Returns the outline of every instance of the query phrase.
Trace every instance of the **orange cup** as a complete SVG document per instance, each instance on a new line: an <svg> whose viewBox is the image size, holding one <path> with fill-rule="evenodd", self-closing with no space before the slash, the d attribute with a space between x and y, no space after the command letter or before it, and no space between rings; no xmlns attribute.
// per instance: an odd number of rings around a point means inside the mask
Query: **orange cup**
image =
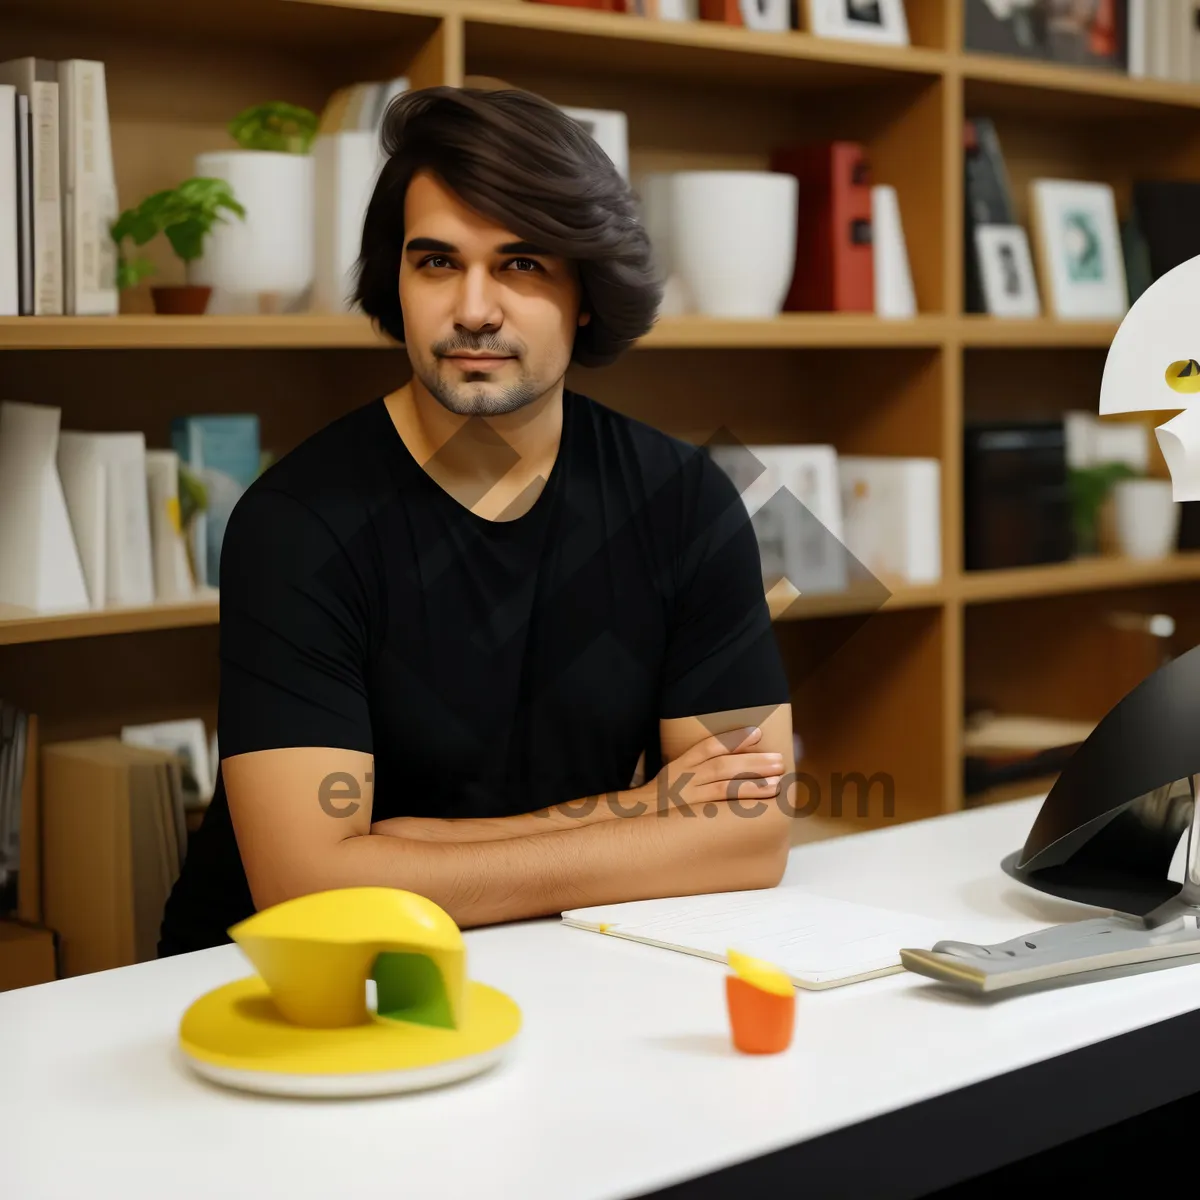
<svg viewBox="0 0 1200 1200"><path fill-rule="evenodd" d="M779 995L757 987L736 975L726 975L725 980L727 1002L734 1046L743 1053L759 1054L780 1052L790 1045L794 1028L795 1008L795 994Z"/></svg>

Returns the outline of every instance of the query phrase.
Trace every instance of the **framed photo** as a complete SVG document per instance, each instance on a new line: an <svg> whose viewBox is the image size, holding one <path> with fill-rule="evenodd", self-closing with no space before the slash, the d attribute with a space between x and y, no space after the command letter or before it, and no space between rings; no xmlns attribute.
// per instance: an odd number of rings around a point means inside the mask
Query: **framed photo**
<svg viewBox="0 0 1200 1200"><path fill-rule="evenodd" d="M809 32L821 37L846 39L892 45L909 45L909 37L904 0L805 0Z"/></svg>
<svg viewBox="0 0 1200 1200"><path fill-rule="evenodd" d="M1130 5L1115 4L1110 0L964 0L964 47L970 51L1049 60L1070 64L1126 70ZM1173 0L1149 0L1144 19L1161 14L1169 22ZM1181 14L1184 28L1190 30L1189 13Z"/></svg>
<svg viewBox="0 0 1200 1200"><path fill-rule="evenodd" d="M583 127L601 147L612 161L624 179L629 180L628 124L626 114L622 111L560 106L563 112Z"/></svg>
<svg viewBox="0 0 1200 1200"><path fill-rule="evenodd" d="M1067 319L1106 319L1123 317L1129 307L1124 261L1113 189L1108 184L1037 178L1031 182L1031 209L1042 281L1048 296L1048 306L1054 316Z"/></svg>
<svg viewBox="0 0 1200 1200"><path fill-rule="evenodd" d="M993 316L1030 318L1040 316L1040 299L1027 234L1023 227L1016 225L980 225L975 228L975 246L986 311Z"/></svg>

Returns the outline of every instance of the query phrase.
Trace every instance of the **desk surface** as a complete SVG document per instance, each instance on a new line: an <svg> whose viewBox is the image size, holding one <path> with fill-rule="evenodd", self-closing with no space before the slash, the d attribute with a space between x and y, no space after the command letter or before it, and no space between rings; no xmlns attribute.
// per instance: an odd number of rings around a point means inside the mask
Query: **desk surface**
<svg viewBox="0 0 1200 1200"><path fill-rule="evenodd" d="M94 1198L388 1195L571 1200L641 1196L691 1180L672 1194L721 1195L783 1176L810 1195L913 1196L1184 1094L1200 1053L1170 1054L1191 1014L1200 1003L1200 964L985 1001L957 995L908 972L820 993L799 992L795 1043L782 1056L742 1057L729 1048L721 964L563 926L554 918L467 932L470 974L510 993L523 1008L524 1028L511 1057L497 1069L466 1083L424 1094L350 1101L293 1101L236 1093L195 1079L175 1054L180 1014L200 993L250 972L238 948L229 946L0 994L0 1140L6 1193L22 1200L82 1195ZM1000 857L1022 844L1040 803L1036 798L794 848L785 885L942 918L946 937L992 941L1096 911L1027 890L1000 872Z"/></svg>

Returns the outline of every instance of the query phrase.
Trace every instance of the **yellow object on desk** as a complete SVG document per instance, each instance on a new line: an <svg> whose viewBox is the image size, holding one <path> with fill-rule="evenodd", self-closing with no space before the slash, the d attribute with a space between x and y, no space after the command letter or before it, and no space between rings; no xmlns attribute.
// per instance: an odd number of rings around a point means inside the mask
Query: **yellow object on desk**
<svg viewBox="0 0 1200 1200"><path fill-rule="evenodd" d="M467 979L465 942L456 924L437 904L415 893L384 887L358 887L314 893L275 905L231 927L228 931L258 972L206 993L190 1006L180 1022L180 1049L196 1073L227 1086L286 1095L347 1096L409 1091L465 1079L497 1063L518 1032L522 1021L517 1004L501 991ZM367 1004L367 981L374 981L377 999L373 1010Z"/></svg>

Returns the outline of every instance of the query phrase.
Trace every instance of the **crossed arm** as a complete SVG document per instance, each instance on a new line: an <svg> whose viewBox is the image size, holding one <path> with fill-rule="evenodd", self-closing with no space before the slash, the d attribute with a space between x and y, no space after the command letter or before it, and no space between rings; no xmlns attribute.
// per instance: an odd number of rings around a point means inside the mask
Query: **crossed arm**
<svg viewBox="0 0 1200 1200"><path fill-rule="evenodd" d="M297 895L338 887L381 885L413 890L441 905L462 928L557 913L569 908L644 898L769 887L778 883L786 863L790 826L784 786L794 775L790 705L660 721L663 763L669 763L710 735L757 724L763 733L754 750L780 754L784 773L778 797L740 804L694 805L679 801L663 776L609 797L583 798L519 816L471 820L399 818L371 824L371 755L321 746L246 753L223 761L222 768L233 823L255 906L260 909ZM358 799L332 806L317 803L321 780L341 771L360 781Z"/></svg>

